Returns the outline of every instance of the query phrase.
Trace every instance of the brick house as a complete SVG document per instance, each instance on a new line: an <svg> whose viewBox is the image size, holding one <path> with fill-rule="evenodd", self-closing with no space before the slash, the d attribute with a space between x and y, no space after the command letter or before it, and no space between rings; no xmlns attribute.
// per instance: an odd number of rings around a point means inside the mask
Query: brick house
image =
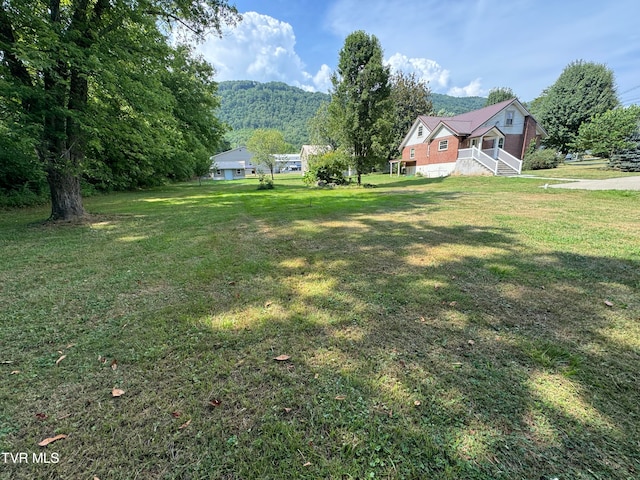
<svg viewBox="0 0 640 480"><path fill-rule="evenodd" d="M547 134L535 119L517 99L511 99L481 109L450 117L419 116L405 137L399 148L402 153L402 158L390 161L391 173L421 174L430 177L446 176L455 173L465 175L514 175L520 173L524 155L532 139L538 145Z"/></svg>

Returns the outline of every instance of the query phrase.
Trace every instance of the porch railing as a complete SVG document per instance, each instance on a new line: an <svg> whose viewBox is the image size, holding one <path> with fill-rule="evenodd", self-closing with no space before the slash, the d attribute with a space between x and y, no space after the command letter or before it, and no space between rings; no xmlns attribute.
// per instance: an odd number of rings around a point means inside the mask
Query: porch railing
<svg viewBox="0 0 640 480"><path fill-rule="evenodd" d="M472 158L484 166L488 169L493 173L496 174L498 166L498 161L494 159L476 147L472 147L465 149L460 149L458 155L458 159Z"/></svg>
<svg viewBox="0 0 640 480"><path fill-rule="evenodd" d="M522 165L522 161L502 149L498 149L498 159L507 165L519 174L521 173Z"/></svg>

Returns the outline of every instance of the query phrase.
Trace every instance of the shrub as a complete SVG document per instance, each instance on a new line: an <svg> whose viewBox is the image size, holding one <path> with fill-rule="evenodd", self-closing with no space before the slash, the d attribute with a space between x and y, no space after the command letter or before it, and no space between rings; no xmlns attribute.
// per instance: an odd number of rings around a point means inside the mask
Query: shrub
<svg viewBox="0 0 640 480"><path fill-rule="evenodd" d="M259 181L258 190L262 190L273 189L274 187L273 180L264 174L262 173L260 174L259 175Z"/></svg>
<svg viewBox="0 0 640 480"><path fill-rule="evenodd" d="M338 152L330 152L323 155L312 157L309 161L309 169L304 175L303 180L306 184L311 185L316 184L319 180L328 184L333 183L341 185L347 183L343 173L348 167L348 165L343 155Z"/></svg>
<svg viewBox="0 0 640 480"><path fill-rule="evenodd" d="M561 160L561 156L551 149L539 149L532 152L526 152L523 164L523 170L534 170L556 168Z"/></svg>

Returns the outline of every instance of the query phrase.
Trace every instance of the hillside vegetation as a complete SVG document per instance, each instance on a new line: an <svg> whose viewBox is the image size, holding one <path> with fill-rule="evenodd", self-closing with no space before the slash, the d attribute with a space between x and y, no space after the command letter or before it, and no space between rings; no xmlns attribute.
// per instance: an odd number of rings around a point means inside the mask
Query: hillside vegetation
<svg viewBox="0 0 640 480"><path fill-rule="evenodd" d="M307 121L314 116L320 105L330 99L328 94L317 92L310 92L279 82L262 83L254 81L226 81L219 84L219 93L221 100L219 118L234 129L225 136L232 146L244 145L254 129L263 128L280 130L284 134L285 140L297 149L308 142ZM433 93L432 98L435 112L444 111L451 114L458 114L484 107L486 99L481 97L455 97Z"/></svg>

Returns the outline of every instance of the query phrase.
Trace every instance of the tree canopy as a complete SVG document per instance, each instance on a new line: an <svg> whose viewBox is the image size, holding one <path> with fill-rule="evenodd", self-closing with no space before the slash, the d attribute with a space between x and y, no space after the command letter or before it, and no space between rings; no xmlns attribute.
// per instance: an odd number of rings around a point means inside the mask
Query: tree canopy
<svg viewBox="0 0 640 480"><path fill-rule="evenodd" d="M390 86L390 76L389 67L383 65L383 55L379 40L373 35L369 35L363 31L356 31L348 36L340 52L337 70L332 77L333 91L328 113L337 126L339 145L352 155L359 185L361 181L361 175L383 154L374 148L389 132L384 130L388 124L382 121L389 106Z"/></svg>
<svg viewBox="0 0 640 480"><path fill-rule="evenodd" d="M281 132L273 129L259 129L254 131L247 143L247 149L254 154L253 161L256 166L261 165L267 168L271 175L273 181L276 164L278 159L276 155L285 153L291 150L291 146L286 143Z"/></svg>
<svg viewBox="0 0 640 480"><path fill-rule="evenodd" d="M84 215L80 186L81 178L88 178L98 184L116 186L146 181L155 176L181 178L200 169L204 152L212 149L223 131L210 112L217 105L211 67L201 60L193 58L188 48L174 46L168 35L178 28L197 37L212 29L220 33L223 25L238 20L236 9L223 0L190 1L184 0L82 0L33 2L25 0L5 0L0 3L0 107L10 120L0 127L16 133L20 140L11 144L16 148L31 144L36 154L25 153L24 166L35 159L38 171L46 178L51 198L51 219L73 219Z"/></svg>
<svg viewBox="0 0 640 480"><path fill-rule="evenodd" d="M640 106L634 105L626 108L616 108L594 116L589 122L585 122L580 126L579 131L573 146L578 151L591 151L592 154L609 158L616 153L631 148L635 145L631 138L637 133L640 119Z"/></svg>
<svg viewBox="0 0 640 480"><path fill-rule="evenodd" d="M499 103L503 101L509 100L517 97L511 88L505 87L497 87L490 90L488 97L484 106L490 106Z"/></svg>
<svg viewBox="0 0 640 480"><path fill-rule="evenodd" d="M554 84L543 92L541 96L533 101L531 105L532 112L547 131L548 135L544 142L548 147L555 148L563 153L567 153L576 139L580 126L591 119L594 115L601 114L618 106L619 102L617 96L613 72L604 65L580 60L573 62L566 67Z"/></svg>

